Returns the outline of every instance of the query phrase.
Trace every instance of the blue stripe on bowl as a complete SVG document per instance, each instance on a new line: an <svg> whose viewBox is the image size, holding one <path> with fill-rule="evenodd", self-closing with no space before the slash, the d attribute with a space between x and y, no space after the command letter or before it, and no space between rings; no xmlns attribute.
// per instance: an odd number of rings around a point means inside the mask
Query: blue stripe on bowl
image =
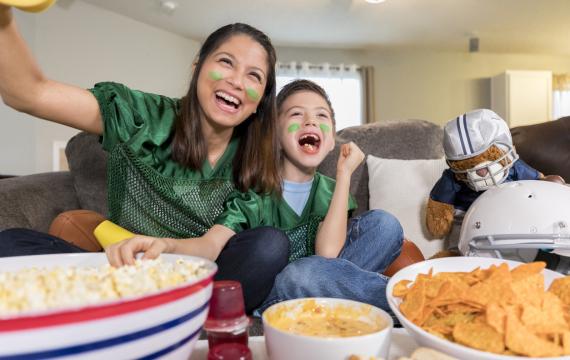
<svg viewBox="0 0 570 360"><path fill-rule="evenodd" d="M98 350L127 343L151 336L174 327L191 320L207 308L209 300L198 308L184 315L164 323L128 334L84 344L50 350L46 350L37 352L0 356L0 360L8 359L13 360L27 360L42 359L74 355L91 351ZM168 347L150 355L149 359L153 359L157 356L161 356L182 346L200 331L200 326L194 333L180 341ZM160 352L167 351L164 353Z"/></svg>
<svg viewBox="0 0 570 360"><path fill-rule="evenodd" d="M188 336L177 342L167 347L156 352L143 357L139 358L139 360L152 360L164 356L173 351L174 351L183 346L199 334L199 333L201 329L200 327L199 329Z"/></svg>

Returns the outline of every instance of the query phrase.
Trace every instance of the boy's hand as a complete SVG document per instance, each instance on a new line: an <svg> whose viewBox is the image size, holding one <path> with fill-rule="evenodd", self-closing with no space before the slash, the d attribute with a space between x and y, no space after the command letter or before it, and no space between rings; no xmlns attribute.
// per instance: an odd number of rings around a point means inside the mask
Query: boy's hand
<svg viewBox="0 0 570 360"><path fill-rule="evenodd" d="M346 175L350 176L362 162L364 160L365 156L359 147L353 142L350 142L341 146L339 157L337 165L337 176L342 175Z"/></svg>
<svg viewBox="0 0 570 360"><path fill-rule="evenodd" d="M172 239L162 238L157 238L145 236L135 236L135 237L121 241L106 248L105 251L110 264L115 267L119 267L125 265L134 265L136 253L144 252L143 259L154 259L164 252L172 252L174 248L174 244L172 243Z"/></svg>

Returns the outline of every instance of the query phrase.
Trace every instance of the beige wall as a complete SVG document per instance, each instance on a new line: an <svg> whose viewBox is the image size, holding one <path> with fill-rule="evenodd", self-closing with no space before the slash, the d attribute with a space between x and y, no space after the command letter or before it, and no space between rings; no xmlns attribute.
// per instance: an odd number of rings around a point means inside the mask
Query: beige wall
<svg viewBox="0 0 570 360"><path fill-rule="evenodd" d="M298 61L340 63L364 65L373 65L375 72L375 81L376 121L394 120L410 118L423 119L442 124L457 115L471 109L486 107L490 107L490 78L506 70L550 70L556 73L563 72L570 72L570 57L566 56L523 54L513 54L467 53L391 50L352 51L348 50L325 50L282 47L277 49L279 60L283 62Z"/></svg>
<svg viewBox="0 0 570 360"><path fill-rule="evenodd" d="M173 96L182 96L189 80L191 62L199 47L199 43L107 11L80 1L74 1L70 7L55 6L45 13L39 15L17 14L17 20L41 67L48 77L64 82L88 88L97 82L110 80L124 83L133 88ZM57 141L67 141L78 130L21 115L0 103L0 173L21 175L32 173L52 171L52 142Z"/></svg>

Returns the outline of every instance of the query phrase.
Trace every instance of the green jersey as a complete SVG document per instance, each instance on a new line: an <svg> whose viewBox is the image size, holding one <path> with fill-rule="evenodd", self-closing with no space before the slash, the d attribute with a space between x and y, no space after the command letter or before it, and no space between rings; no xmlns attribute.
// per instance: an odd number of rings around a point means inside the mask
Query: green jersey
<svg viewBox="0 0 570 360"><path fill-rule="evenodd" d="M297 259L315 254L315 240L320 223L324 220L329 208L335 186L335 180L316 172L312 185L309 197L301 215L297 214L287 203L284 199L269 195L260 195L251 190L246 193L235 191L229 196L223 214L215 222L231 229L236 232L260 226L272 226L283 230L287 235L290 241L290 249L289 262ZM356 202L350 197L348 207L349 211L356 209Z"/></svg>
<svg viewBox="0 0 570 360"><path fill-rule="evenodd" d="M180 100L163 96L132 90L123 85L114 83L98 83L91 91L98 101L104 124L103 135L101 139L103 147L109 154L107 168L107 177L109 218L114 222L138 234L160 237L184 238L201 236L214 225L214 220L222 213L225 199L235 189L232 179L232 162L240 140L233 138L214 168L206 160L199 171L193 170L183 166L173 160L171 146L174 133L174 125L180 106Z"/></svg>

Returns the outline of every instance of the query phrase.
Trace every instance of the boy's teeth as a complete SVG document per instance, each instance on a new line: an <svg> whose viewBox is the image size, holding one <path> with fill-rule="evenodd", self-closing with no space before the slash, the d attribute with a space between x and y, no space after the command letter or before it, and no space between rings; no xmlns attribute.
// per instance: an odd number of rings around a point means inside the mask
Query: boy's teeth
<svg viewBox="0 0 570 360"><path fill-rule="evenodd" d="M318 136L317 136L313 134L306 134L300 137L302 138L299 139L303 140L308 138L312 138L316 140L319 140Z"/></svg>

